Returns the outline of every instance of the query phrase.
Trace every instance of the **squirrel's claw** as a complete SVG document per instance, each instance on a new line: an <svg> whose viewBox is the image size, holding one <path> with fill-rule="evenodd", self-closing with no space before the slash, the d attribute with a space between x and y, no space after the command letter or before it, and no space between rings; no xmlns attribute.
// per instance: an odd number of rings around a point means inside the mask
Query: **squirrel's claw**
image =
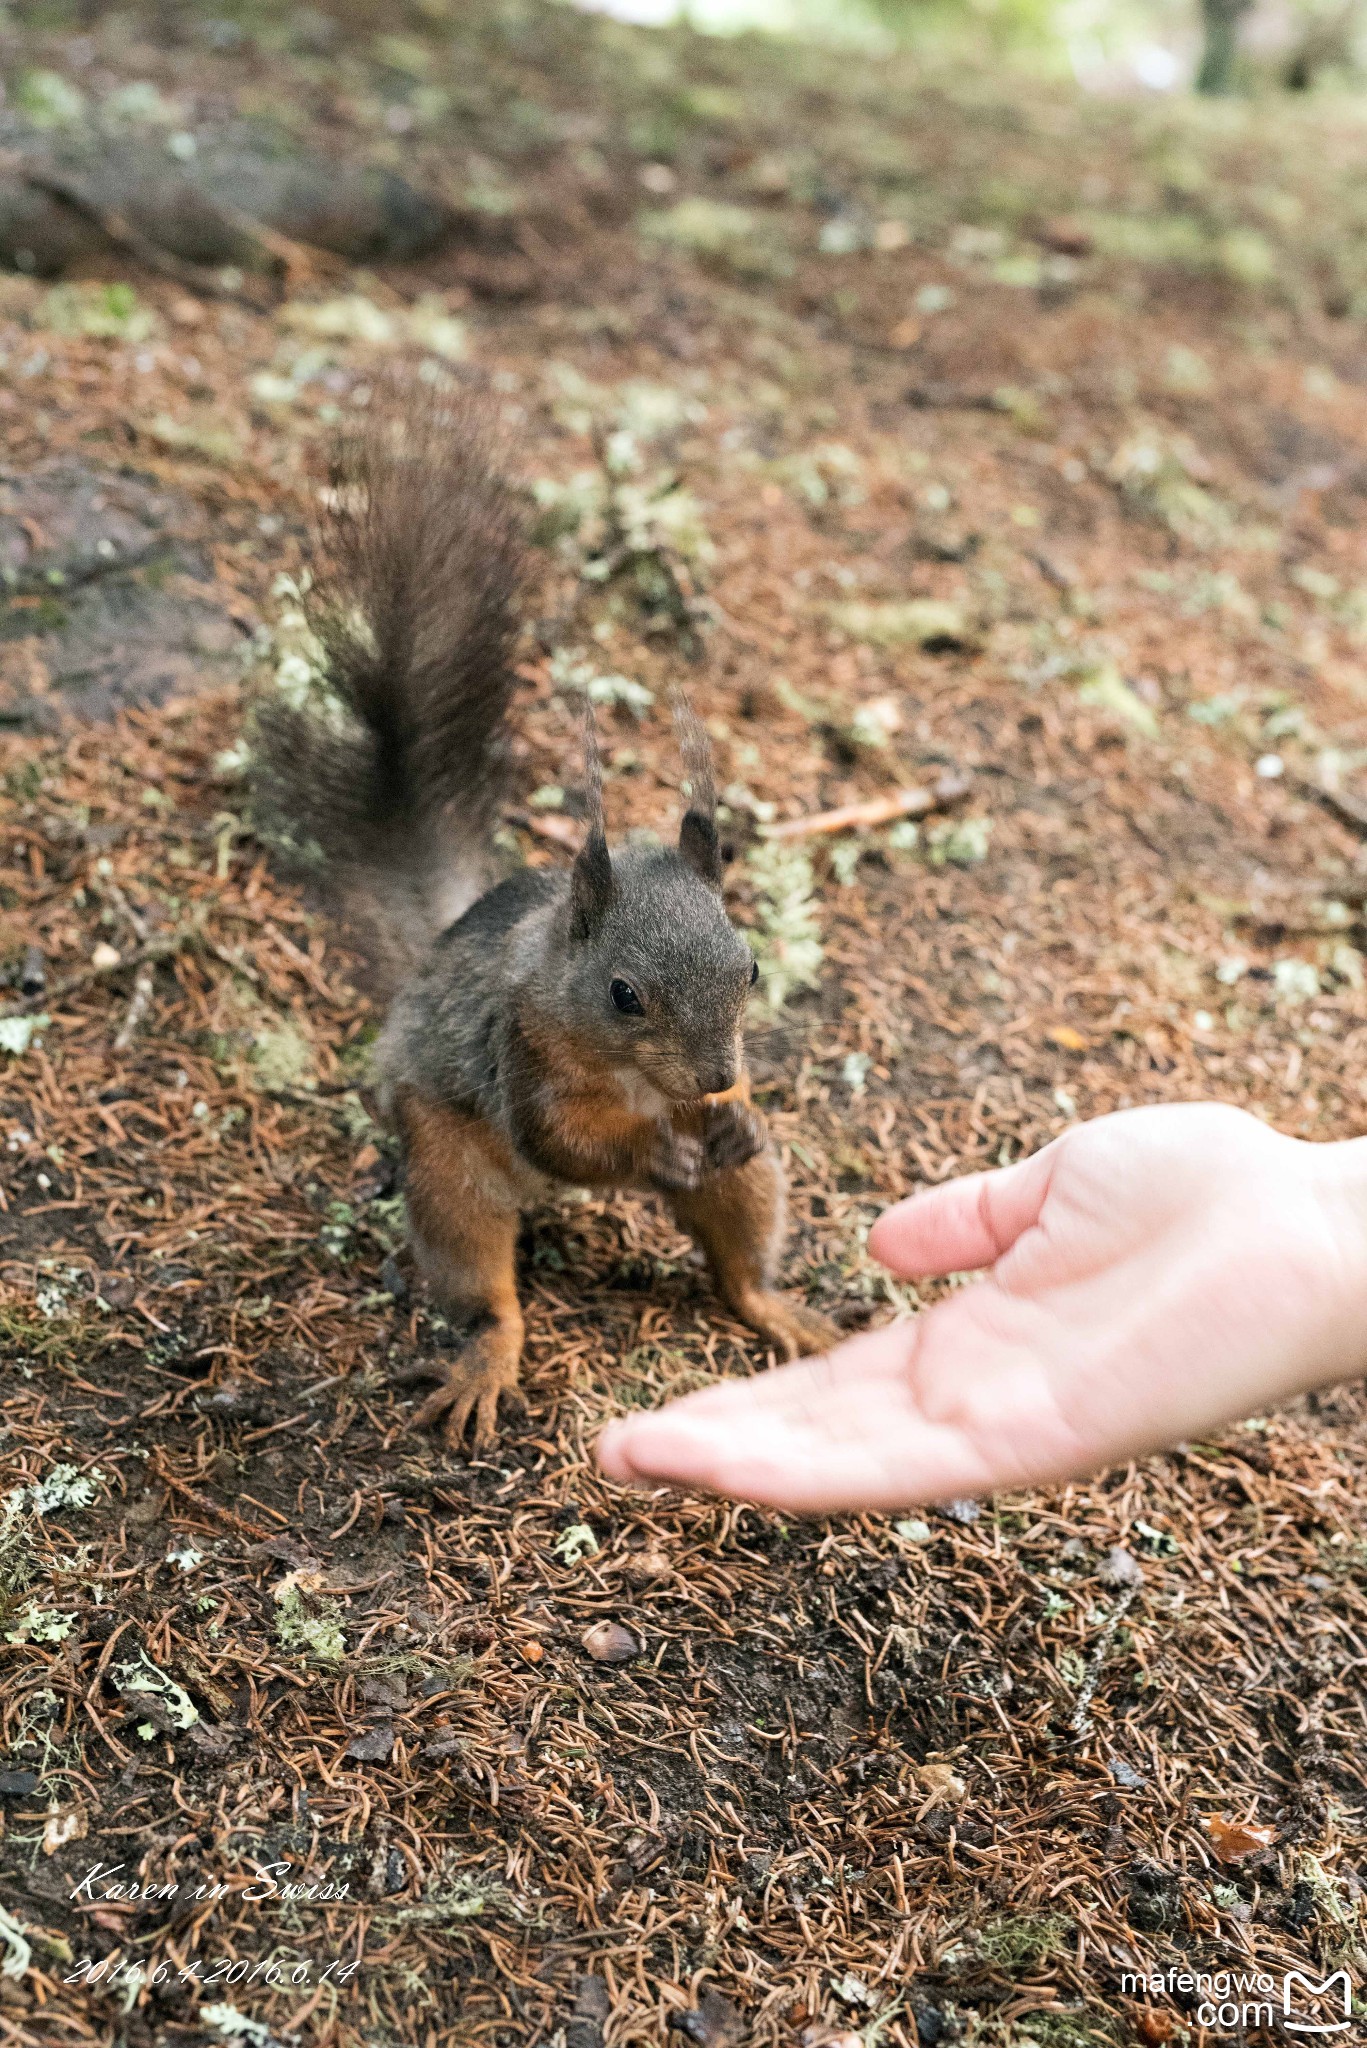
<svg viewBox="0 0 1367 2048"><path fill-rule="evenodd" d="M696 1192L707 1174L736 1169L761 1152L767 1143L767 1128L763 1117L742 1100L708 1104L704 1112L700 1136L663 1122L657 1129L649 1176L656 1187L671 1193Z"/></svg>
<svg viewBox="0 0 1367 2048"><path fill-rule="evenodd" d="M737 1306L742 1319L784 1359L825 1354L840 1341L842 1333L823 1315L794 1300L790 1295L757 1289L747 1295Z"/></svg>
<svg viewBox="0 0 1367 2048"><path fill-rule="evenodd" d="M736 1100L722 1104L709 1104L705 1114L704 1141L708 1170L725 1171L742 1165L762 1151L767 1141L767 1128L763 1117L746 1103Z"/></svg>
<svg viewBox="0 0 1367 2048"><path fill-rule="evenodd" d="M685 1192L695 1190L701 1181L707 1160L704 1144L700 1139L688 1133L678 1131L666 1122L658 1125L650 1163L650 1178L654 1185L666 1191Z"/></svg>
<svg viewBox="0 0 1367 2048"><path fill-rule="evenodd" d="M500 1401L506 1399L522 1414L526 1405L517 1387L518 1359L507 1357L507 1347L500 1342L497 1329L478 1336L451 1360L426 1360L397 1377L406 1380L436 1376L441 1382L414 1415L412 1425L417 1430L441 1422L443 1439L449 1450L461 1449L473 1414L474 1418L473 1448L486 1448L497 1440Z"/></svg>

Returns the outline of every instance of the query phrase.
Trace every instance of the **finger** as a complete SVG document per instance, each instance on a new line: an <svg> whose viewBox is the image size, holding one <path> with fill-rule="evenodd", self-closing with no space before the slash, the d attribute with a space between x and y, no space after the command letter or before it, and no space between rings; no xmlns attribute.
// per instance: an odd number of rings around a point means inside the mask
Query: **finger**
<svg viewBox="0 0 1367 2048"><path fill-rule="evenodd" d="M930 1422L918 1413L910 1392L920 1319L854 1338L834 1352L696 1394L655 1413L632 1416L609 1426L598 1443L599 1463L608 1477L623 1483L673 1482L804 1514L893 1507L984 1490L990 1478L982 1461L956 1428Z"/></svg>
<svg viewBox="0 0 1367 2048"><path fill-rule="evenodd" d="M916 1195L883 1213L869 1234L869 1248L874 1257L899 1276L929 1278L960 1271L976 1270L994 1264L1039 1217L1056 1167L1058 1140L1027 1160L990 1173L970 1175Z"/></svg>

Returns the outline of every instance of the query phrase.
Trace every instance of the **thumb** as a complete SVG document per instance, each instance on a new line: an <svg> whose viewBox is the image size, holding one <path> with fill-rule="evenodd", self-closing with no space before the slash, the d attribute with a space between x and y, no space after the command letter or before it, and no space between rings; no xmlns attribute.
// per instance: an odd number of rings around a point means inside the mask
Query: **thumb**
<svg viewBox="0 0 1367 2048"><path fill-rule="evenodd" d="M1029 1159L992 1172L970 1175L920 1193L886 1211L873 1226L869 1238L869 1250L882 1263L899 1276L928 1278L993 1265L1040 1216L1058 1160L1059 1138Z"/></svg>

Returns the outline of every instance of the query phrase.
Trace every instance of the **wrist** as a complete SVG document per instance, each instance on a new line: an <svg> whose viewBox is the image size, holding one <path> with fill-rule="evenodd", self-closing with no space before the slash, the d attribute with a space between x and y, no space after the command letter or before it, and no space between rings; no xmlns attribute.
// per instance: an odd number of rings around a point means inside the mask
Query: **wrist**
<svg viewBox="0 0 1367 2048"><path fill-rule="evenodd" d="M1322 1385L1367 1370L1367 1138L1328 1144L1303 1144L1309 1176L1325 1226L1324 1304L1326 1311L1323 1343L1314 1384Z"/></svg>

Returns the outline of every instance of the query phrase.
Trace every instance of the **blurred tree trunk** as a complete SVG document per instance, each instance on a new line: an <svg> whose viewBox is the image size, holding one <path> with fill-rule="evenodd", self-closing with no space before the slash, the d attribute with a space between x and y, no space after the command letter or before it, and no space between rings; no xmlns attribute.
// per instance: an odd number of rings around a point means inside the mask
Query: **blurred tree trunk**
<svg viewBox="0 0 1367 2048"><path fill-rule="evenodd" d="M1253 0L1201 0L1205 39L1202 57L1196 80L1196 91L1209 95L1226 95L1234 91L1239 25Z"/></svg>
<svg viewBox="0 0 1367 2048"><path fill-rule="evenodd" d="M1309 10L1300 38L1288 55L1283 72L1283 82L1289 91L1309 91L1322 71L1331 68L1352 69L1355 60L1359 29L1360 0L1344 0L1337 7L1314 7Z"/></svg>

